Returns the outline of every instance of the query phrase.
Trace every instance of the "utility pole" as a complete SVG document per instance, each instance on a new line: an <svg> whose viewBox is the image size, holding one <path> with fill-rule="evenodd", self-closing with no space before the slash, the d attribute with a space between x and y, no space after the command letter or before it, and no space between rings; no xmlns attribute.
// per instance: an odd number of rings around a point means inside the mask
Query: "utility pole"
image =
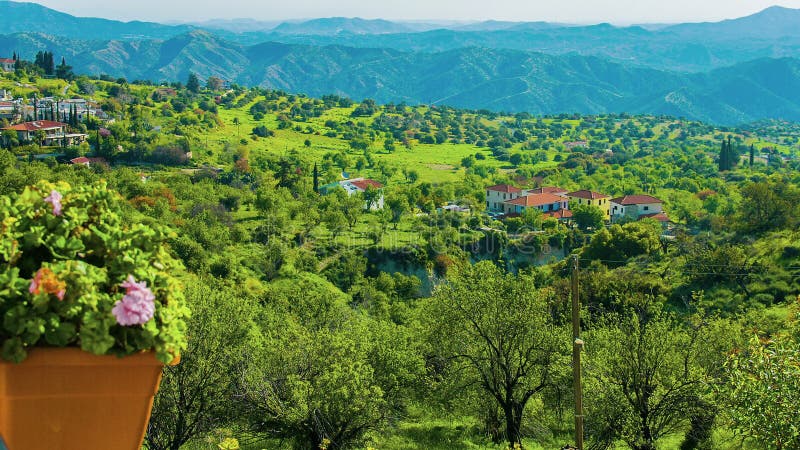
<svg viewBox="0 0 800 450"><path fill-rule="evenodd" d="M572 362L573 370L575 406L575 444L578 450L584 450L584 421L582 395L581 366L581 351L583 346L583 342L580 337L580 314L579 291L579 259L578 255L573 255L573 262L571 282L572 292L572 314L573 336L573 349Z"/></svg>

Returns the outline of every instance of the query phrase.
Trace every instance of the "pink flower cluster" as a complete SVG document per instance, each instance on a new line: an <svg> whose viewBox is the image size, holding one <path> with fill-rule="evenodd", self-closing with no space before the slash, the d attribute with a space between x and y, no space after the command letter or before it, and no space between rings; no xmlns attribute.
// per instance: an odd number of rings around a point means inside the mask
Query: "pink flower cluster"
<svg viewBox="0 0 800 450"><path fill-rule="evenodd" d="M44 199L45 202L52 204L53 208L53 214L59 217L62 213L62 208L61 201L63 197L58 191L52 190L49 196Z"/></svg>
<svg viewBox="0 0 800 450"><path fill-rule="evenodd" d="M29 293L36 295L43 293L54 295L60 300L64 299L66 292L66 283L58 279L55 273L50 268L40 268L35 274L29 288Z"/></svg>
<svg viewBox="0 0 800 450"><path fill-rule="evenodd" d="M151 290L146 286L146 282L136 282L133 275L129 275L126 281L119 285L127 290L122 300L117 301L112 311L117 321L120 325L126 326L141 325L147 323L154 315L155 305L154 301L155 297Z"/></svg>

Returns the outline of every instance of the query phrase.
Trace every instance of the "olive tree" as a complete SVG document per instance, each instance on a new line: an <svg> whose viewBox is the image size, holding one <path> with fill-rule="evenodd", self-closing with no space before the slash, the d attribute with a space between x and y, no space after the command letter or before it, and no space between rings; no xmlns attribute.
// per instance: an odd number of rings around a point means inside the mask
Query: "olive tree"
<svg viewBox="0 0 800 450"><path fill-rule="evenodd" d="M456 377L465 386L478 386L502 412L505 425L505 437L512 448L522 442L521 426L526 407L533 398L543 392L558 373L568 371L565 355L568 351L570 340L567 329L554 321L551 307L552 293L549 289L537 289L532 276L522 275L518 277L505 273L490 262L482 262L461 268L437 289L422 311L432 354L431 359L440 362L446 375Z"/></svg>

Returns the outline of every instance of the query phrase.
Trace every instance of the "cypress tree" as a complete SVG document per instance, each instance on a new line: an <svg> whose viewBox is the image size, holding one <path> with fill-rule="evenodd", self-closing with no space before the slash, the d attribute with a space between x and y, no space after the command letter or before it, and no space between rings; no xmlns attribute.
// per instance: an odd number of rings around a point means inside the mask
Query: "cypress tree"
<svg viewBox="0 0 800 450"><path fill-rule="evenodd" d="M754 162L754 152L755 154L754 146L752 143L750 147L749 158L749 165L752 169Z"/></svg>
<svg viewBox="0 0 800 450"><path fill-rule="evenodd" d="M313 170L313 189L315 193L319 193L319 181L317 163L315 162Z"/></svg>

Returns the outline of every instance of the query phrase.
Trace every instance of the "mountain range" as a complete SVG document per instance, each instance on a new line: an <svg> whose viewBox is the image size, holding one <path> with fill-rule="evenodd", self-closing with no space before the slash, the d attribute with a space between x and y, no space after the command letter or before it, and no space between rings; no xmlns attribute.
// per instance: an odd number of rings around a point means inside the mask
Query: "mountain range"
<svg viewBox="0 0 800 450"><path fill-rule="evenodd" d="M185 80L191 71L204 78L214 75L243 85L268 87L317 96L331 93L386 102L447 104L458 107L544 114L566 112L594 113L613 112L672 114L726 125L768 118L800 121L800 58L800 10L772 7L752 16L713 23L618 27L607 24L580 26L539 22L415 23L339 18L318 19L300 22L217 21L190 25L172 25L79 18L34 4L0 1L0 14L6 34L0 35L0 58L14 51L31 60L36 50L52 50L58 59L62 54L77 72L159 81Z"/></svg>

